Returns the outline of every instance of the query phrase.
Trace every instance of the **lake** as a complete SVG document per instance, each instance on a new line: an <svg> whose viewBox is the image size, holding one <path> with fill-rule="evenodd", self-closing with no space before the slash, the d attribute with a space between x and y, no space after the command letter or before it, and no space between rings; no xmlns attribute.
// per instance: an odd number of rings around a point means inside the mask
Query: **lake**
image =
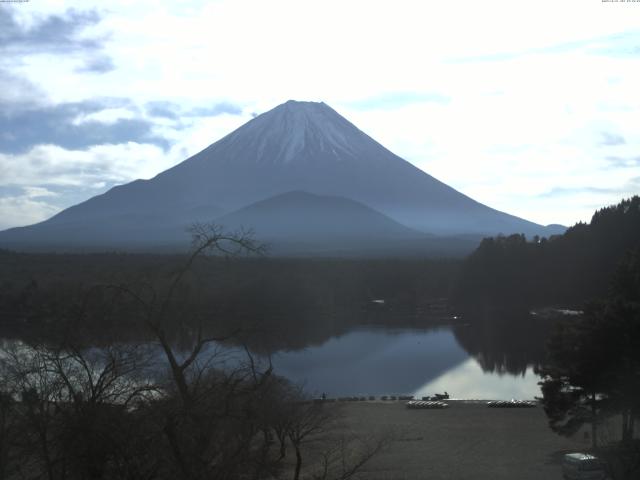
<svg viewBox="0 0 640 480"><path fill-rule="evenodd" d="M413 395L419 397L448 392L452 398L469 399L532 399L540 394L534 369L544 359L544 346L552 323L525 313L491 314L449 318L406 315L383 311L378 315L355 316L313 315L308 317L282 320L263 318L261 333L253 333L246 345L257 354L270 352L275 373L303 386L307 394L319 396L323 393L330 397L351 396ZM247 359L241 348L236 355L231 353L231 367L239 359ZM214 347L231 352L237 350L235 345ZM183 346L185 355L190 349L188 339ZM143 344L156 342L148 338L139 340ZM164 356L158 348L158 359L163 360Z"/></svg>

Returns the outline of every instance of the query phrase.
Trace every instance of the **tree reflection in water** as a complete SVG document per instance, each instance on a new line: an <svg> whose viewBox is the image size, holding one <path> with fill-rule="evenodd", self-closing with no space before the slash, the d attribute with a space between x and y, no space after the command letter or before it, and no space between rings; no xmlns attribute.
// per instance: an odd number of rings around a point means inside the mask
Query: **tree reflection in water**
<svg viewBox="0 0 640 480"><path fill-rule="evenodd" d="M487 309L483 311L475 311L464 316L464 322L453 326L453 331L456 339L459 343L480 365L483 371L500 374L525 375L528 368L541 365L545 357L545 345L556 321L554 317L535 315L526 310L511 310Z"/></svg>

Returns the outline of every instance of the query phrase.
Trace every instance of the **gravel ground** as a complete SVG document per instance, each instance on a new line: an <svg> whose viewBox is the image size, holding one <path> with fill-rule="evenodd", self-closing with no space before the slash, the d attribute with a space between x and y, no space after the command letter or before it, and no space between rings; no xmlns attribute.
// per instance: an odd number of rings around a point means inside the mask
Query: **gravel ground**
<svg viewBox="0 0 640 480"><path fill-rule="evenodd" d="M383 452L369 463L360 478L376 480L468 479L481 480L517 479L521 480L562 479L560 463L563 454L572 451L582 451L589 448L590 443L581 433L572 438L564 438L553 433L547 425L546 417L541 407L531 408L498 409L488 408L484 402L476 403L450 401L447 410L408 410L402 402L358 402L341 404L339 408L344 416L345 427L361 435L377 432L394 431L397 439Z"/></svg>

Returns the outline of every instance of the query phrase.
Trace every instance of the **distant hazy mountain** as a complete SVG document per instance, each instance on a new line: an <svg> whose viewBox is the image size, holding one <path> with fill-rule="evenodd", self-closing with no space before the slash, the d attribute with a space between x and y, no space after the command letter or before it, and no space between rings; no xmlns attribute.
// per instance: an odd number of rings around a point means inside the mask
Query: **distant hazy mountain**
<svg viewBox="0 0 640 480"><path fill-rule="evenodd" d="M323 196L297 191L274 196L250 205L215 220L232 231L250 227L259 238L275 249L276 253L286 251L299 253L310 252L322 252L336 254L361 251L371 253L375 251L386 250L391 246L402 247L406 241L426 239L429 235L410 229L382 214L356 201L341 197Z"/></svg>
<svg viewBox="0 0 640 480"><path fill-rule="evenodd" d="M255 118L196 155L148 180L138 180L118 187L65 210L47 221L31 226L0 232L0 245L118 247L134 244L142 248L174 244L185 238L184 229L194 221L217 221L233 226L241 223L274 238L284 239L288 234L304 234L304 228L290 229L292 221L285 221L289 214L305 219L308 233L332 232L334 239L379 232L378 238L396 238L406 234L408 239L415 239L416 231L440 235L473 235L520 233L546 235L559 232L482 205L430 176L389 151L323 103L289 101ZM346 211L356 215L361 221L349 222ZM306 209L322 215L313 220L313 214L300 215ZM324 227L311 227L316 222Z"/></svg>
<svg viewBox="0 0 640 480"><path fill-rule="evenodd" d="M324 242L328 240L403 239L422 238L426 235L406 227L367 206L346 198L314 195L306 192L297 191L274 196L255 203L219 218L216 221L230 229L235 229L250 226L258 238L286 240L290 238L302 240Z"/></svg>

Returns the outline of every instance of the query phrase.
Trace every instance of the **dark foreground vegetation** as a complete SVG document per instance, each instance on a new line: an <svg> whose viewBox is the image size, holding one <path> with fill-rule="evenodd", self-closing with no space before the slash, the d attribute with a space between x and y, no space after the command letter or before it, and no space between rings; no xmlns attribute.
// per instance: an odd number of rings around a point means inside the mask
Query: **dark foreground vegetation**
<svg viewBox="0 0 640 480"><path fill-rule="evenodd" d="M485 239L474 253L463 264L455 288L455 299L462 309L485 312L496 304L517 311L552 305L576 308L581 314L559 318L547 344L546 360L536 367L541 378L542 403L548 416L550 428L561 435L573 435L585 425L589 425L591 446L610 460L613 478L637 478L640 473L640 441L637 437L636 424L640 415L640 197L637 196L596 212L589 224L577 224L561 236L528 241L521 235ZM619 419L619 436L603 427L612 419ZM526 321L516 322L515 328L525 327Z"/></svg>
<svg viewBox="0 0 640 480"><path fill-rule="evenodd" d="M627 254L613 277L610 293L607 297L589 302L584 306L584 314L575 319L559 323L557 330L551 337L547 348L548 356L546 363L538 372L542 379L540 383L543 396L542 402L549 419L549 425L554 431L563 435L572 435L586 424L591 426L592 446L605 456L615 468L616 478L637 478L640 473L640 442L638 438L636 424L640 416L640 249L635 249ZM612 435L605 426L611 418L618 418L620 435Z"/></svg>
<svg viewBox="0 0 640 480"><path fill-rule="evenodd" d="M345 479L353 477L387 442L386 436L337 434L331 407L308 401L299 389L276 375L268 361L258 361L243 342L244 334L239 327L214 336L205 326L206 302L199 304L189 286L196 262L209 250L235 255L259 250L249 237L226 236L217 229L202 227L196 231L194 253L168 275L153 282L96 284L81 293L79 303L64 304L44 303L38 321L56 321L56 335L49 336L46 343L11 342L1 350L0 367L0 479L28 478L67 479L225 479L300 478ZM134 324L154 342L110 342L92 349L90 330L101 322L121 317ZM311 461L305 456L305 445L312 440L319 445ZM188 347L177 347L173 337L183 333L189 337ZM238 349L223 349L219 345L233 338Z"/></svg>
<svg viewBox="0 0 640 480"><path fill-rule="evenodd" d="M339 426L328 404L308 402L302 391L274 373L268 360L270 353L321 343L362 323L394 322L394 326L431 326L450 321L457 340L486 370L522 374L533 364L541 376L542 402L553 432L573 437L588 426L590 444L614 466L614 479L637 478L640 462L636 423L640 409L640 196L596 212L590 224L577 224L561 236L527 241L522 235L486 239L467 260L299 259L256 257L259 247L249 238L200 227L196 232L193 256L110 254L72 255L21 254L0 250L0 336L5 339L0 358L0 478L149 478L347 478L356 476L389 441L389 434L352 435ZM557 316L548 306L569 307L584 314ZM210 249L229 254L219 258L205 255ZM606 429L612 421L619 425L619 434Z"/></svg>

